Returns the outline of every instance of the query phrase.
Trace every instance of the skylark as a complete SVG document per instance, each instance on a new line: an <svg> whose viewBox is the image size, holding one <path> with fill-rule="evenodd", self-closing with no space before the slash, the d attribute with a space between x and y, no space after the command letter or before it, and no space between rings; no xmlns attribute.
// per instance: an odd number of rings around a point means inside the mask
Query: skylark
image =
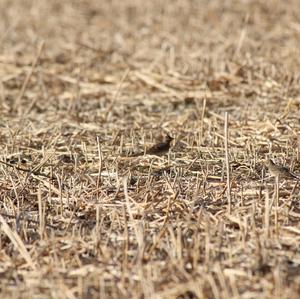
<svg viewBox="0 0 300 299"><path fill-rule="evenodd" d="M278 177L286 179L297 179L299 180L300 178L290 172L290 170L286 167L277 165L270 159L269 158L266 162L266 165L271 175L271 176Z"/></svg>
<svg viewBox="0 0 300 299"><path fill-rule="evenodd" d="M146 150L145 154L148 155L152 155L161 156L169 152L170 146L171 148L171 142L175 139L168 134L167 134L164 141L156 144ZM131 155L131 157L136 157L141 156L145 153L141 152L136 154Z"/></svg>

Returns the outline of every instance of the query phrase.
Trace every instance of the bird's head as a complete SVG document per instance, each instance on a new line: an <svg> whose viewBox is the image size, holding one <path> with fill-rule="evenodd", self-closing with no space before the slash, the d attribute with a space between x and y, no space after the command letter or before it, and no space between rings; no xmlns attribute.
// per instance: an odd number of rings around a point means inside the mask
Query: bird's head
<svg viewBox="0 0 300 299"><path fill-rule="evenodd" d="M172 137L167 133L166 138L165 136L165 141L169 143L173 140L175 139Z"/></svg>
<svg viewBox="0 0 300 299"><path fill-rule="evenodd" d="M268 167L276 165L275 164L271 158L267 158L265 162L265 165Z"/></svg>

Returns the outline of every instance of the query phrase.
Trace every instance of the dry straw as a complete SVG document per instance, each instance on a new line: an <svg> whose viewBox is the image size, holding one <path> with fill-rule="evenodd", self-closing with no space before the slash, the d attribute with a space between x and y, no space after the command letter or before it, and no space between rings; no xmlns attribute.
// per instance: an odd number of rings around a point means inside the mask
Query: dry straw
<svg viewBox="0 0 300 299"><path fill-rule="evenodd" d="M137 0L115 1L18 1L1 0L0 5L0 231L0 298L147 298L151 299L270 298L292 299L299 298L300 272L300 203L298 182L292 178L273 178L265 162L268 158L300 175L299 66L299 24L300 6L297 0L273 1L143 1ZM168 134L174 138L168 152L143 154L165 139Z"/></svg>

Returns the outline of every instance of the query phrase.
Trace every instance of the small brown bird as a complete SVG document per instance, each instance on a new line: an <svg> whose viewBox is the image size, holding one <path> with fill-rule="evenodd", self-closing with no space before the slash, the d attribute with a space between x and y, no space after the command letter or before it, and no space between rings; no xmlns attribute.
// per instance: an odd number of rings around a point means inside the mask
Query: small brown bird
<svg viewBox="0 0 300 299"><path fill-rule="evenodd" d="M266 165L271 175L271 176L278 177L286 179L295 179L299 180L300 178L290 172L290 170L286 167L277 165L270 159L268 159L266 163Z"/></svg>
<svg viewBox="0 0 300 299"><path fill-rule="evenodd" d="M160 143L158 143L147 149L146 150L145 154L148 155L152 155L161 156L169 152L170 146L171 148L171 142L175 139L168 134L167 134L164 141ZM131 156L133 157L141 156L145 153L138 153L133 155Z"/></svg>

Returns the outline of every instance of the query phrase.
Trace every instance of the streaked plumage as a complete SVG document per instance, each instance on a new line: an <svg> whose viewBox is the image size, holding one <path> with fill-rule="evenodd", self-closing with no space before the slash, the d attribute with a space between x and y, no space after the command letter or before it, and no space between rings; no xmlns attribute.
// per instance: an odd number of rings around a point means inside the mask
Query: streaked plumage
<svg viewBox="0 0 300 299"><path fill-rule="evenodd" d="M170 146L171 148L171 143L174 138L167 134L164 141L156 144L146 150L145 154L148 155L152 155L161 156L169 152ZM138 153L130 156L133 157L141 156L145 153L141 153L142 152Z"/></svg>
<svg viewBox="0 0 300 299"><path fill-rule="evenodd" d="M271 175L277 177L288 179L298 179L300 178L293 174L292 174L288 168L283 166L276 165L271 159L268 159L266 163L266 165Z"/></svg>

